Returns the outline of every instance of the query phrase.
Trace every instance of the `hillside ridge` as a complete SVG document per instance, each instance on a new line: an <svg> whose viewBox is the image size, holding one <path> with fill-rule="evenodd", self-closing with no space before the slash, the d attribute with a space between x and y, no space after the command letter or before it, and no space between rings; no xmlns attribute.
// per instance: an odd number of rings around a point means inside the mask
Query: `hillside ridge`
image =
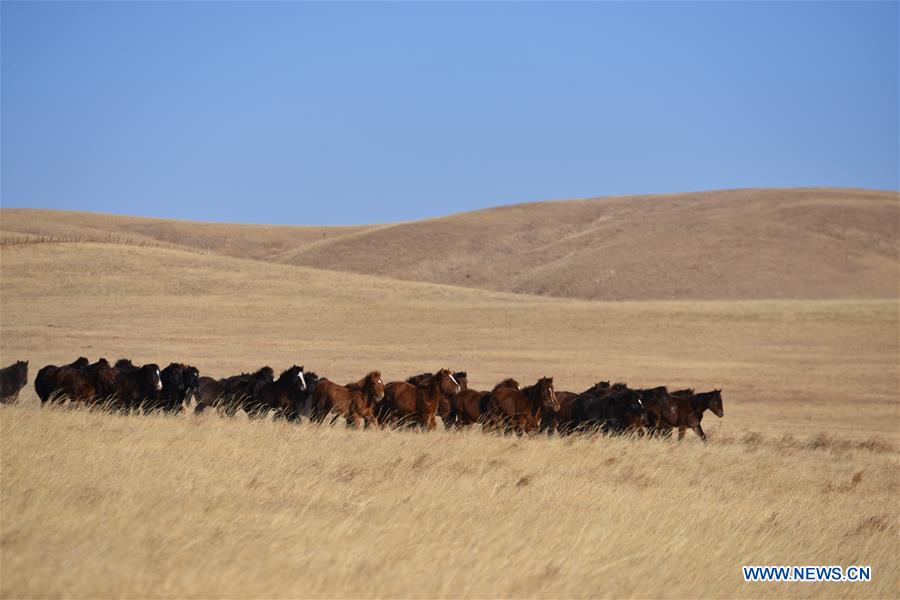
<svg viewBox="0 0 900 600"><path fill-rule="evenodd" d="M111 235L142 244L176 246L230 256L401 279L528 294L606 300L675 299L856 298L895 298L900 290L900 196L896 192L822 188L746 189L691 193L554 200L506 205L423 220L374 225L328 227L208 223L72 212L25 209L0 209L0 233L6 241L16 236L77 236L92 242Z"/></svg>

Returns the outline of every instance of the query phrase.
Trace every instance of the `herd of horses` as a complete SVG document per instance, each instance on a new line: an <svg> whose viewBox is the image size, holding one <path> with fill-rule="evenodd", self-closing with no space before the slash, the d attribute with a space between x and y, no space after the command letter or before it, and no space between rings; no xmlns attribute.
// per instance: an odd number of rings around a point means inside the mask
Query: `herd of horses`
<svg viewBox="0 0 900 600"><path fill-rule="evenodd" d="M670 391L664 386L634 390L625 384L602 381L579 393L555 390L552 377L543 377L523 388L515 379L505 379L488 391L469 389L467 373L444 369L385 384L379 371L372 371L359 380L342 385L295 365L276 376L270 367L223 378L201 377L196 367L174 362L162 369L156 364L136 365L124 358L111 365L104 357L93 363L83 356L65 366L47 365L38 370L33 386L42 404L65 402L101 406L113 411L177 413L192 407L196 414L211 409L230 417L243 410L251 419L274 414L291 422L305 418L317 422L344 418L349 427L418 427L429 430L436 429L438 416L446 429L477 425L488 431L511 431L518 434L594 432L669 435L676 429L680 440L689 428L705 441L707 437L700 424L706 409L719 417L724 415L721 390L698 393L691 389ZM14 403L27 381L28 361L20 361L0 370L0 403Z"/></svg>

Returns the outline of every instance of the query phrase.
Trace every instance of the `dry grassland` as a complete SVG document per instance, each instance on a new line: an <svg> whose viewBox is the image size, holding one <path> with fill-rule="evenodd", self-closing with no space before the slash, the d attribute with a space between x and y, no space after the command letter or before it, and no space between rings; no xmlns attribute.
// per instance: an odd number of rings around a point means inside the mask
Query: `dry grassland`
<svg viewBox="0 0 900 600"><path fill-rule="evenodd" d="M895 597L898 593L898 303L896 299L606 302L537 297L388 279L159 248L82 243L25 245L0 248L0 363L31 359L31 380L41 364L67 362L80 355L195 364L204 374L221 375L269 364L279 370L295 362L342 382L378 367L388 380L443 366L470 371L470 387L485 388L507 375L524 382L554 374L558 389L581 390L598 379L624 380L637 387L661 384L724 389L726 418L704 420L711 444L621 439L505 439L473 433L361 432L214 417L128 417L37 408L30 384L19 407L0 407L0 594L4 597L255 597L325 596L480 597L513 596ZM867 584L744 584L741 564L872 564L874 581Z"/></svg>
<svg viewBox="0 0 900 600"><path fill-rule="evenodd" d="M893 597L898 590L896 450L880 445L721 437L708 445L625 439L502 439L473 432L424 434L349 430L209 418L118 417L82 412L28 410L23 406L2 413L3 597L555 597ZM861 564L872 565L873 581L865 584L744 584L740 569L743 564Z"/></svg>

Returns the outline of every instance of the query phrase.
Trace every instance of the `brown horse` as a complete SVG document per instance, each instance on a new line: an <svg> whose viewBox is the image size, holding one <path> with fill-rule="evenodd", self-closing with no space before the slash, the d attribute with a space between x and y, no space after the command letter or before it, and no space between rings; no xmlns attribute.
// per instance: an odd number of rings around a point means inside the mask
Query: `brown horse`
<svg viewBox="0 0 900 600"><path fill-rule="evenodd" d="M719 417L723 417L724 413L721 395L721 390L714 390L709 392L695 393L691 389L675 391L670 396L677 409L677 415L674 419L664 420L660 424L660 429L665 433L669 433L673 427L678 427L678 439L683 440L687 428L691 428L704 443L708 438L701 426L703 413L708 409Z"/></svg>
<svg viewBox="0 0 900 600"><path fill-rule="evenodd" d="M316 385L312 400L315 420L321 422L329 415L339 415L347 420L347 424L362 427L367 425L378 426L375 412L378 404L384 397L384 385L379 371L373 371L357 382L342 386L326 379L320 379Z"/></svg>
<svg viewBox="0 0 900 600"><path fill-rule="evenodd" d="M54 393L62 397L67 397L73 401L92 403L102 399L112 397L115 392L115 375L113 369L105 358L100 358L97 362L90 364L84 368L80 369L69 366L60 367L56 374L56 381L57 387Z"/></svg>
<svg viewBox="0 0 900 600"><path fill-rule="evenodd" d="M492 392L480 391L466 388L452 398L453 412L455 416L455 426L458 428L478 423L483 423L487 410L488 400ZM520 386L516 380L510 378L502 381L494 387L503 386L518 390Z"/></svg>
<svg viewBox="0 0 900 600"><path fill-rule="evenodd" d="M436 426L435 418L442 400L449 402L452 397L460 392L461 386L451 371L447 369L441 369L432 376L417 378L418 383L414 385L406 382L392 382L384 387L384 400L381 411L386 421L403 424L415 424L432 431Z"/></svg>
<svg viewBox="0 0 900 600"><path fill-rule="evenodd" d="M499 428L504 429L511 427L520 435L534 431L540 427L542 410L558 411L560 407L553 389L553 378L543 377L534 384L521 389L521 390L499 384L491 391L487 404L487 415L485 421L485 429Z"/></svg>
<svg viewBox="0 0 900 600"><path fill-rule="evenodd" d="M437 414L440 417L445 428L450 428L457 421L457 417L452 399L453 396L443 395L439 403ZM460 392L465 392L468 388L467 374L464 370L459 372L454 372L453 375L460 387ZM427 378L432 377L434 373L425 373L418 375L412 376L405 381L410 384L416 385Z"/></svg>
<svg viewBox="0 0 900 600"><path fill-rule="evenodd" d="M28 361L18 361L7 367L0 370L0 403L5 404L12 404L16 402L20 391L27 383Z"/></svg>
<svg viewBox="0 0 900 600"><path fill-rule="evenodd" d="M671 430L671 425L666 426L667 423L677 423L678 413L678 408L665 386L637 390L640 395L641 401L645 409L644 425L651 436L660 434L666 427Z"/></svg>
<svg viewBox="0 0 900 600"><path fill-rule="evenodd" d="M39 370L34 381L34 387L37 394L41 401L42 405L49 401L54 400L59 396L57 377L61 368L64 368L56 365L46 365ZM67 367L79 370L85 369L89 364L89 360L83 356L63 367Z"/></svg>

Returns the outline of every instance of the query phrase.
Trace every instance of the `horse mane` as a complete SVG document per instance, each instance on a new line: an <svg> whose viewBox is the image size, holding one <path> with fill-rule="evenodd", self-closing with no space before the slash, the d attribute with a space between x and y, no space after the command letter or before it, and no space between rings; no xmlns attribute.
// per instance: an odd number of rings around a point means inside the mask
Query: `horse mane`
<svg viewBox="0 0 900 600"><path fill-rule="evenodd" d="M376 379L380 379L381 377L380 371L373 371L366 374L363 378L356 382L348 383L347 385L343 386L352 391L357 391L364 392L367 380L371 377L373 377Z"/></svg>
<svg viewBox="0 0 900 600"><path fill-rule="evenodd" d="M298 369L298 371L302 371L302 367L298 367L297 365L294 365L289 368L285 370L279 375L278 380L282 380L286 378L290 372L294 370L294 369Z"/></svg>
<svg viewBox="0 0 900 600"><path fill-rule="evenodd" d="M264 371L270 373L274 375L274 371L268 366L264 366L259 369L251 375L245 374L247 373L242 373L242 376L260 377L264 376Z"/></svg>
<svg viewBox="0 0 900 600"><path fill-rule="evenodd" d="M540 396L540 383L549 378L541 378L533 384L525 387L520 390L529 400L531 403L531 411L534 416L542 406L542 400Z"/></svg>
<svg viewBox="0 0 900 600"><path fill-rule="evenodd" d="M83 356L80 356L74 361L65 366L78 369L82 369L88 366L90 363L89 359Z"/></svg>
<svg viewBox="0 0 900 600"><path fill-rule="evenodd" d="M509 388L519 390L520 386L519 382L512 378L508 378L495 385L494 390L501 388Z"/></svg>
<svg viewBox="0 0 900 600"><path fill-rule="evenodd" d="M416 375L411 376L405 380L406 382L412 385L416 385L420 383L423 383L429 379L433 379L435 373L427 372Z"/></svg>

